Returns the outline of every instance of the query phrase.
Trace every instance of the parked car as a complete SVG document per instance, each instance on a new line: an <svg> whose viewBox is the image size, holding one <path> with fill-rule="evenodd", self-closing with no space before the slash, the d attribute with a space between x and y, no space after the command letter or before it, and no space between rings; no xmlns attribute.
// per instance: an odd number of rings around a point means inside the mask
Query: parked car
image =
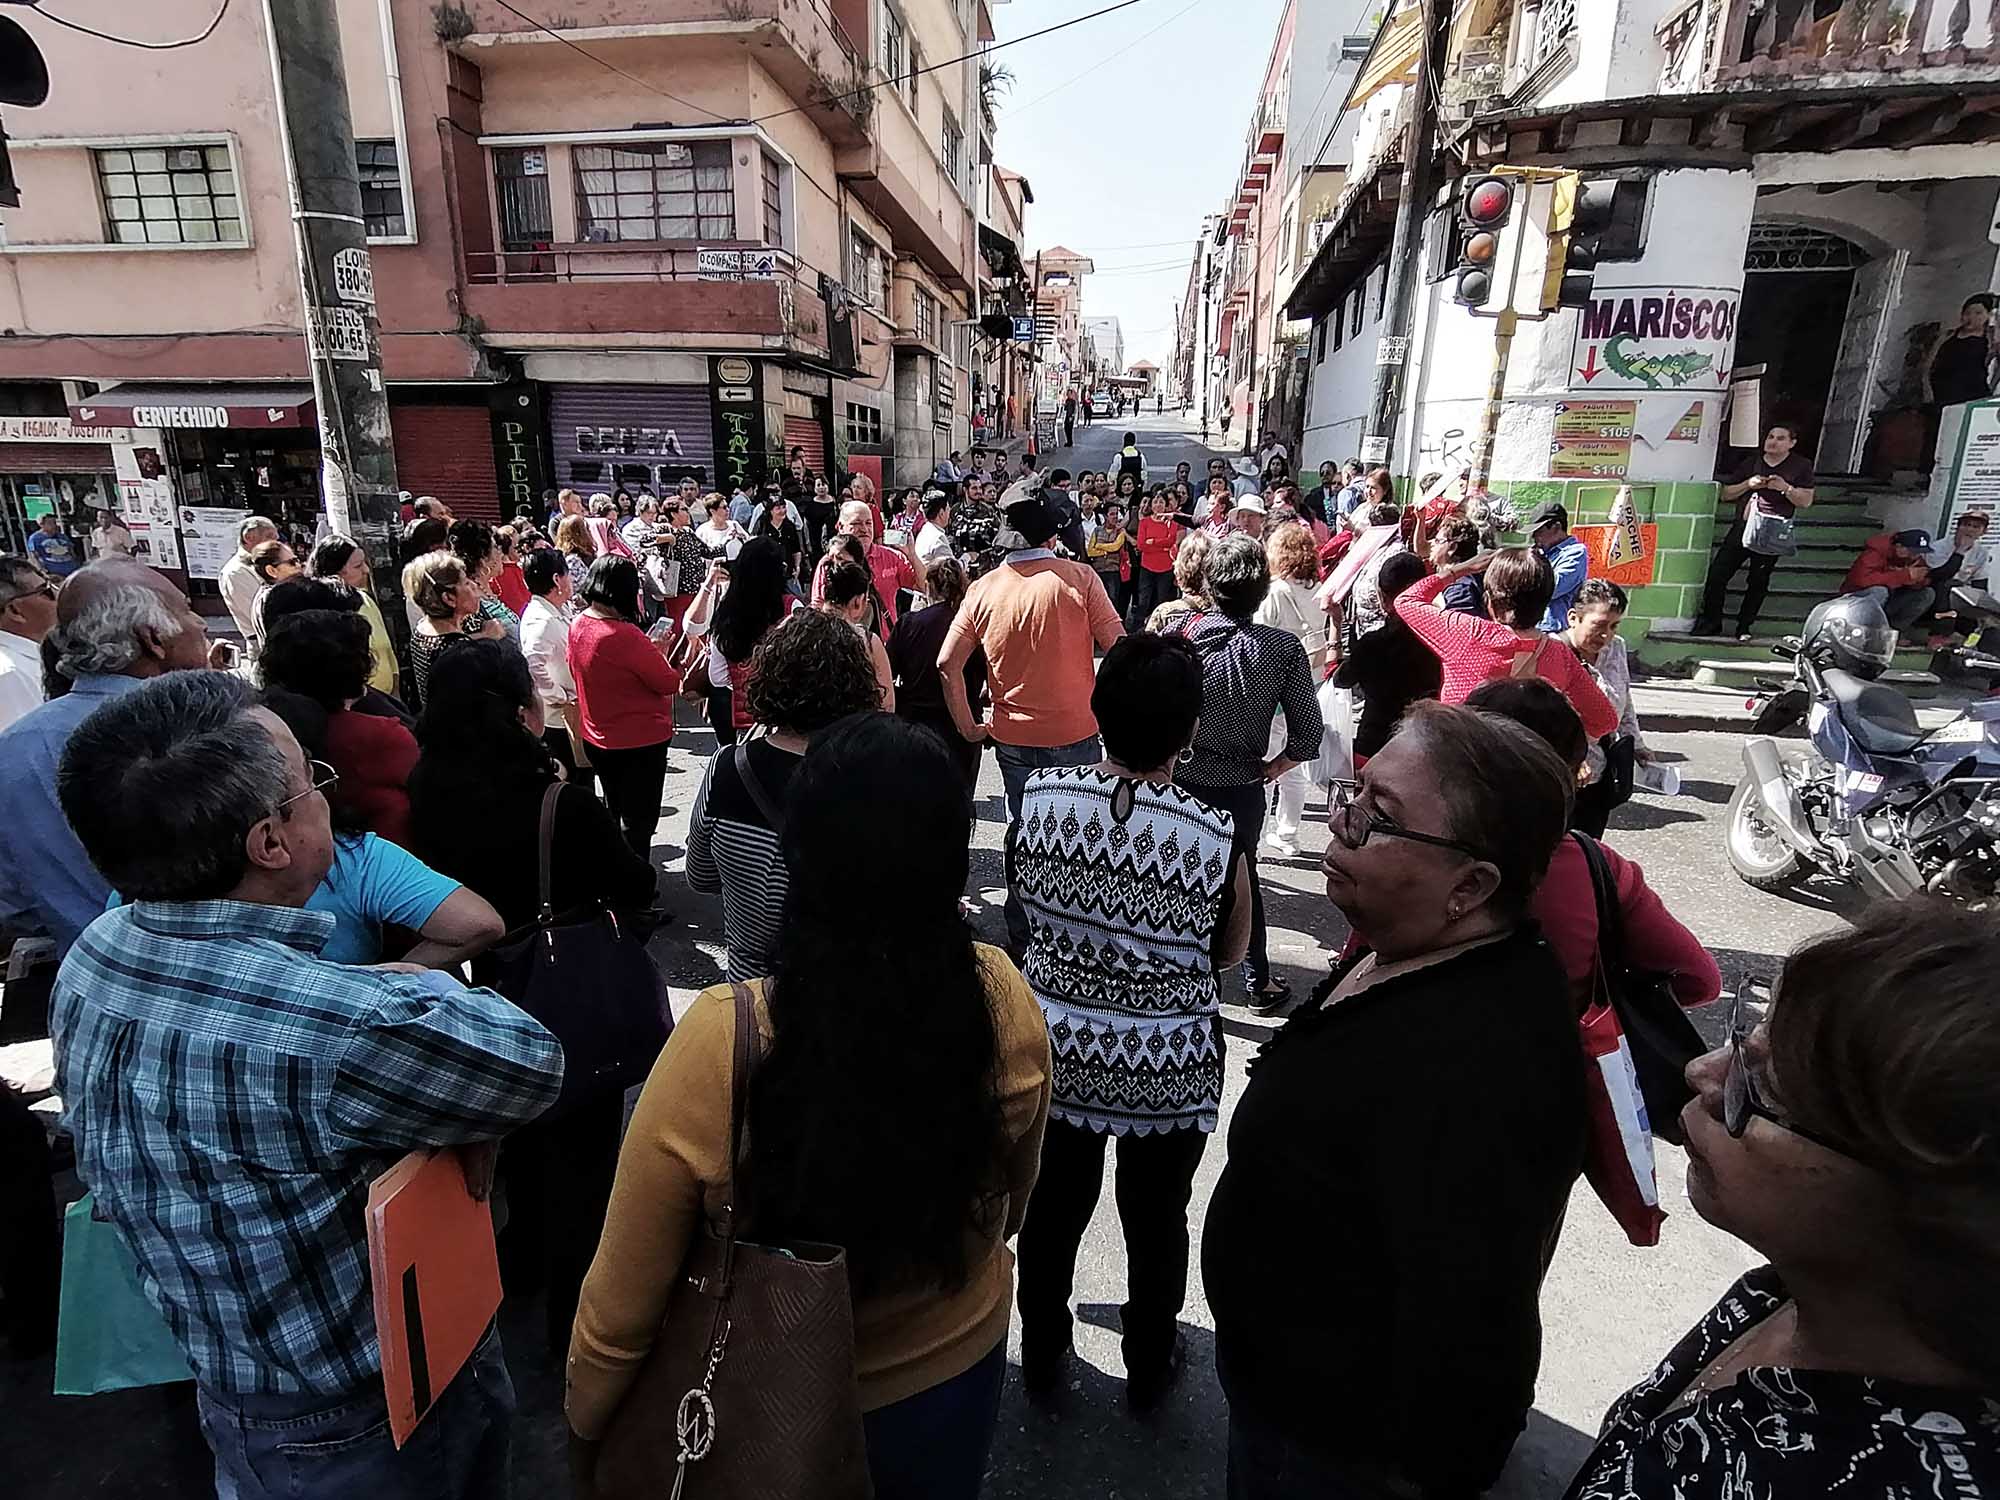
<svg viewBox="0 0 2000 1500"><path fill-rule="evenodd" d="M1107 417L1113 415L1114 405L1113 398L1110 393L1103 391L1093 392L1089 399L1089 408L1092 418Z"/></svg>

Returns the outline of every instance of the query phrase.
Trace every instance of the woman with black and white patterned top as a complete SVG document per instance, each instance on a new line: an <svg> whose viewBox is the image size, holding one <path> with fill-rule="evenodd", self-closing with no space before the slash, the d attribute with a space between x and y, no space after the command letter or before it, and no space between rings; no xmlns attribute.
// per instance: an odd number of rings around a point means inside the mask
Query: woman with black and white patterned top
<svg viewBox="0 0 2000 1500"><path fill-rule="evenodd" d="M1323 719L1306 650L1291 632L1253 622L1269 590L1270 573L1263 543L1238 533L1215 539L1206 564L1206 590L1213 607L1175 620L1168 628L1194 645L1204 667L1201 712L1190 759L1177 776L1179 783L1215 808L1232 815L1236 851L1247 856L1251 871L1252 925L1245 984L1251 1009L1273 1011L1289 998L1289 985L1270 975L1261 895L1254 869L1269 787L1292 767L1315 759L1321 746ZM1282 708L1287 739L1276 755L1268 752L1273 721Z"/></svg>
<svg viewBox="0 0 2000 1500"><path fill-rule="evenodd" d="M1101 1191L1106 1141L1117 1137L1117 1205L1128 1251L1129 1296L1122 1312L1128 1399L1140 1411L1158 1405L1184 1361L1176 1324L1184 1300L1189 1249L1186 1215L1193 1177L1220 1109L1223 1053L1215 970L1240 961L1249 941L1250 878L1246 859L1232 850L1232 818L1172 785L1174 768L1190 747L1202 701L1202 668L1195 650L1180 639L1141 634L1114 643L1098 673L1091 703L1107 757L1095 766L1037 771L1027 782L1009 876L1030 925L1024 974L1049 1023L1054 1084L1037 1186L1021 1233L1018 1252L1023 1384L1039 1400L1059 1388L1070 1343L1070 1295L1079 1245Z"/></svg>

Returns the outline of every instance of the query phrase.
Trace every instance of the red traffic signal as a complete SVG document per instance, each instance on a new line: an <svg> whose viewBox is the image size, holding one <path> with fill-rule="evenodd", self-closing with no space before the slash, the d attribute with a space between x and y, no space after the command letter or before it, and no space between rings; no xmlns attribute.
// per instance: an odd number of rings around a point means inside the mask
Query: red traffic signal
<svg viewBox="0 0 2000 1500"><path fill-rule="evenodd" d="M1460 216L1467 225L1482 228L1496 228L1505 223L1513 206L1514 196L1513 186L1504 178L1488 175L1473 180L1464 191Z"/></svg>
<svg viewBox="0 0 2000 1500"><path fill-rule="evenodd" d="M1457 208L1458 232L1458 257L1453 279L1453 298L1464 306L1483 307L1490 298L1502 234L1514 210L1516 198L1515 184L1507 178L1490 174L1471 179L1460 192Z"/></svg>

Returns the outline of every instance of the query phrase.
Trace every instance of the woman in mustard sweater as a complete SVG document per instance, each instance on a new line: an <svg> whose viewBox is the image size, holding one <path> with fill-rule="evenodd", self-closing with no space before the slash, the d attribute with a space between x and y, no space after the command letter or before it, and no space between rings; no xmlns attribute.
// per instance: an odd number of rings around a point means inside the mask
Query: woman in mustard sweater
<svg viewBox="0 0 2000 1500"><path fill-rule="evenodd" d="M745 1120L755 1187L754 1234L763 1243L810 1240L844 1246L854 1303L856 1367L876 1500L971 1500L979 1491L1003 1380L1014 1259L1005 1242L1018 1231L1035 1178L1050 1095L1050 1047L1042 1012L1003 951L974 942L957 906L967 878L972 812L964 781L937 737L886 714L857 715L815 737L784 796L782 846L790 877L774 977L753 982L761 1043ZM704 1212L717 1221L727 1176L734 1010L730 988L704 991L678 1024L643 1090L624 1142L603 1239L582 1291L568 1362L567 1410L580 1474L649 1352ZM906 901L893 943L879 940L853 878L863 867L895 870Z"/></svg>

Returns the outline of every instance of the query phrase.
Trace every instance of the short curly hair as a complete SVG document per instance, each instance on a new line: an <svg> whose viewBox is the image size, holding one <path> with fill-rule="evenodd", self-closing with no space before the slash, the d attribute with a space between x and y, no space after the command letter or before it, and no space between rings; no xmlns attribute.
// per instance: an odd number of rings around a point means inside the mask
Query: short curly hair
<svg viewBox="0 0 2000 1500"><path fill-rule="evenodd" d="M1288 522L1278 527L1266 540L1266 550L1272 576L1304 583L1316 583L1318 579L1318 549L1312 533L1302 522Z"/></svg>
<svg viewBox="0 0 2000 1500"><path fill-rule="evenodd" d="M751 657L747 692L749 712L756 722L781 730L809 735L853 714L879 710L882 693L868 651L860 635L845 621L825 611L803 610L793 613L769 630Z"/></svg>

